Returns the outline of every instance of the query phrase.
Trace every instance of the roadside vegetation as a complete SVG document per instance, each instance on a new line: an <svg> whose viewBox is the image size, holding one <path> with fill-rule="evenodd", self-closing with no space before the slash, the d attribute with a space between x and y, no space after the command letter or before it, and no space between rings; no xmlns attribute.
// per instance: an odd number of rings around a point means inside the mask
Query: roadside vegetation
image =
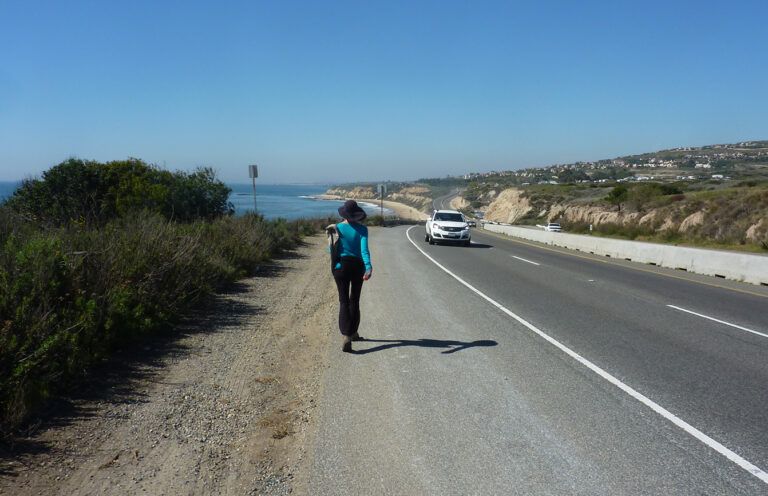
<svg viewBox="0 0 768 496"><path fill-rule="evenodd" d="M302 236L315 233L323 221L269 221L257 215L232 216L232 207L226 202L230 190L207 168L191 173L165 171L135 159L104 164L71 159L47 171L40 179L26 181L0 209L0 435L7 438L54 396L64 393L86 375L90 367L109 358L116 349L133 344L154 333L166 332L194 305L233 281L248 275L272 257L296 245Z"/></svg>
<svg viewBox="0 0 768 496"><path fill-rule="evenodd" d="M620 208L622 204L631 213L638 214L635 219L622 222L607 222L593 225L593 234L632 239L714 248L768 253L768 182L750 184L718 189L694 189L682 191L678 188L665 189L663 185L646 184L641 187L630 188L624 193L610 195L610 203ZM589 232L589 222L572 222L567 225L569 232Z"/></svg>
<svg viewBox="0 0 768 496"><path fill-rule="evenodd" d="M615 183L604 186L586 185L539 185L521 189L521 195L532 207L529 212L514 223L534 225L550 221L560 221L566 231L574 233L590 233L596 235L703 247L761 252L768 251L768 181L749 180L735 183L715 181L692 183L681 182L671 183Z"/></svg>

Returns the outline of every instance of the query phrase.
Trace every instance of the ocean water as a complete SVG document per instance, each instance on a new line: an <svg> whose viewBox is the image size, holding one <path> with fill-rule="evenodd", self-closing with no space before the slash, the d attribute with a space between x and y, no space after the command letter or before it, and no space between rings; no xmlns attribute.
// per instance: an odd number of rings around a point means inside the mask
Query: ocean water
<svg viewBox="0 0 768 496"><path fill-rule="evenodd" d="M327 191L328 185L261 185L257 183L256 196L256 210L267 218L272 219L280 217L291 220L301 218L338 217L337 209L342 205L343 201L329 200L319 200L314 197ZM228 184L232 191L229 201L235 206L235 215L241 215L254 209L253 193L251 184ZM20 183L16 182L0 182L0 201L10 196ZM377 205L360 203L370 216L380 212ZM384 208L385 215L391 215L393 211Z"/></svg>
<svg viewBox="0 0 768 496"><path fill-rule="evenodd" d="M319 200L314 197L322 194L328 189L329 185L262 185L256 184L256 210L269 219L281 217L288 219L327 217L338 217L338 209L344 202L333 200ZM232 191L230 202L235 206L235 215L241 215L254 209L253 193L251 184L228 184ZM370 215L375 215L380 213L378 205L363 203L359 205ZM385 208L384 215L392 215L392 211Z"/></svg>

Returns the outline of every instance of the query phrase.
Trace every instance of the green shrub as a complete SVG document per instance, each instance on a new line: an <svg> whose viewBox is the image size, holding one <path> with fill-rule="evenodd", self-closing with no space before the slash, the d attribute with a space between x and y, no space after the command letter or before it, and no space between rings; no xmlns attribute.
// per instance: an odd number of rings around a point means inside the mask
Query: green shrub
<svg viewBox="0 0 768 496"><path fill-rule="evenodd" d="M210 169L199 169L192 173L164 171L137 159L104 163L70 159L46 171L41 179L27 180L0 209L0 436L5 436L53 395L65 390L93 364L109 356L114 349L168 328L196 302L236 279L249 274L269 258L298 244L302 236L316 232L326 220L270 221L253 214L234 219L228 199L229 190Z"/></svg>
<svg viewBox="0 0 768 496"><path fill-rule="evenodd" d="M162 170L137 159L101 163L71 158L57 165L42 174L42 179L25 180L6 203L11 209L28 219L47 226L88 225L101 225L113 219L144 210L171 219L190 221L198 219L210 219L232 213L232 207L228 202L229 188L217 179L212 169L203 167L191 173Z"/></svg>
<svg viewBox="0 0 768 496"><path fill-rule="evenodd" d="M627 202L633 208L638 211L642 211L648 208L654 208L670 202L669 199L664 197L671 197L682 194L682 190L677 184L655 183L643 183L633 185L627 192Z"/></svg>
<svg viewBox="0 0 768 496"><path fill-rule="evenodd" d="M616 205L619 212L623 203L627 201L628 197L628 188L624 185L618 185L612 188L612 189L605 198L605 201L613 205Z"/></svg>
<svg viewBox="0 0 768 496"><path fill-rule="evenodd" d="M297 245L302 235L314 233L325 221L268 221L260 216L229 217L185 223L170 221L159 214L141 213L117 218L102 225L92 227L76 224L59 228L44 228L23 220L15 213L0 206L0 351L0 433L6 435L44 404L51 395L65 391L92 365L109 356L114 349L167 329L198 301L238 278L251 273L269 258Z"/></svg>

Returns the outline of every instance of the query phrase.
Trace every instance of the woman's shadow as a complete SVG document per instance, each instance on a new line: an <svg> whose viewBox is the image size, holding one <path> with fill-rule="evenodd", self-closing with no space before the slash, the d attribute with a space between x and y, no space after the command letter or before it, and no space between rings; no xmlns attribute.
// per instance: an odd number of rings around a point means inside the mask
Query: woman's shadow
<svg viewBox="0 0 768 496"><path fill-rule="evenodd" d="M471 342L466 342L453 340L423 339L409 340L399 339L395 340L377 339L364 339L359 343L385 343L366 349L358 349L352 353L361 355L393 348L408 346L424 347L429 348L446 348L441 354L449 354L466 349L474 347L484 347L495 346L499 343L493 340L479 340Z"/></svg>

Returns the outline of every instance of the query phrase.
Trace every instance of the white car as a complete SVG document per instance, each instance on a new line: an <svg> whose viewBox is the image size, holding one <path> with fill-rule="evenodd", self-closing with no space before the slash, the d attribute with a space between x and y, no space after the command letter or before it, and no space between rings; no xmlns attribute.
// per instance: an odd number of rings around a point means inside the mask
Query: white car
<svg viewBox="0 0 768 496"><path fill-rule="evenodd" d="M544 230L550 232L561 232L562 230L561 225L558 223L554 223L550 222L544 226Z"/></svg>
<svg viewBox="0 0 768 496"><path fill-rule="evenodd" d="M428 220L427 218L426 227L425 240L431 244L438 242L454 242L469 246L471 238L470 229L466 219L460 212L453 210L436 210Z"/></svg>

